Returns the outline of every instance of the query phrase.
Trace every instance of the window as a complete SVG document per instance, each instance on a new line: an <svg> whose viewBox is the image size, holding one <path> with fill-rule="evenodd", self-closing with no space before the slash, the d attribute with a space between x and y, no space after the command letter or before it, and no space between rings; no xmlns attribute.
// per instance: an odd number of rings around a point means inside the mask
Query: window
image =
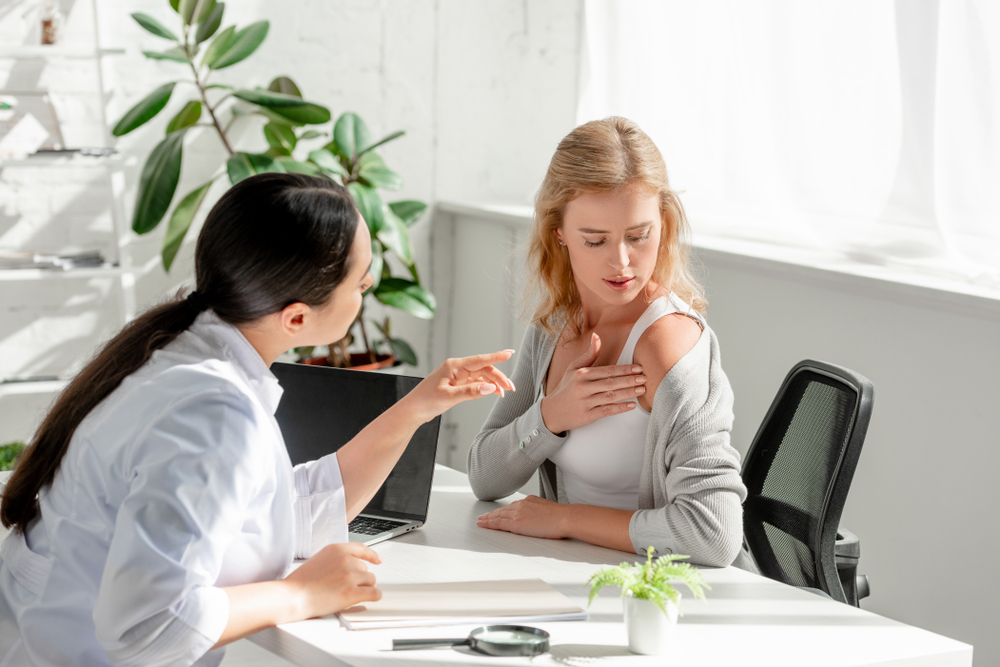
<svg viewBox="0 0 1000 667"><path fill-rule="evenodd" d="M638 122L656 141L697 232L804 247L832 249L857 261L903 267L1000 290L1000 4L986 0L855 0L828 2L785 0L587 0L579 121L621 114Z"/></svg>

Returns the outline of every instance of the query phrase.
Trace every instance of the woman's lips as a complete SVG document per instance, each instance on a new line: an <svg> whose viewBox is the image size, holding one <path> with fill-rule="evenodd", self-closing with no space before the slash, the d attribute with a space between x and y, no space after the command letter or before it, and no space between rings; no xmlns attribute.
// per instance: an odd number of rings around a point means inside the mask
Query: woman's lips
<svg viewBox="0 0 1000 667"><path fill-rule="evenodd" d="M627 290L631 287L635 280L634 276L629 278L604 279L604 282L613 290L622 292Z"/></svg>

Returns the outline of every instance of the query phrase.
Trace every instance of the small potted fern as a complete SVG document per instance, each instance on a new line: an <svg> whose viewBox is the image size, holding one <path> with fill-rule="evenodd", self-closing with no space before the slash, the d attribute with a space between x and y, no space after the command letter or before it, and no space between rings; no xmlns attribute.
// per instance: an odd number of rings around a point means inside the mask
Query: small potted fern
<svg viewBox="0 0 1000 667"><path fill-rule="evenodd" d="M665 555L653 560L654 547L647 548L647 562L640 564L623 563L619 566L602 569L591 576L588 582L591 586L588 607L603 587L610 585L621 588L624 605L624 614L630 652L646 655L659 655L666 652L680 612L681 594L671 583L676 582L686 585L696 598L705 599L704 589L710 589L697 569L687 563L677 562L689 556L677 555Z"/></svg>

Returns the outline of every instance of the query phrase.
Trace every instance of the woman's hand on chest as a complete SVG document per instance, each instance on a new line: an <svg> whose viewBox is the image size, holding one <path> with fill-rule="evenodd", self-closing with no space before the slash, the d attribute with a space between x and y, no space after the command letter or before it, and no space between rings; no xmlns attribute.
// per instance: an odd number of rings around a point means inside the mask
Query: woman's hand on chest
<svg viewBox="0 0 1000 667"><path fill-rule="evenodd" d="M559 433L586 425L604 417L622 413L635 408L635 403L630 400L645 393L646 376L640 364L598 366L594 365L600 354L601 340L596 334L591 334L589 346L586 351L569 364L556 386L541 402L542 417L546 427L553 433Z"/></svg>

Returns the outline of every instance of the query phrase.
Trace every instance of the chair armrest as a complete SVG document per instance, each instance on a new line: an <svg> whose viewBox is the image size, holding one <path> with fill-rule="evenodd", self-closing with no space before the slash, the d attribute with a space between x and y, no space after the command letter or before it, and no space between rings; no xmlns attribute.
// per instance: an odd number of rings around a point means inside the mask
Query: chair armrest
<svg viewBox="0 0 1000 667"><path fill-rule="evenodd" d="M846 567L856 566L860 557L860 541L858 537L849 531L841 527L838 531L837 539L835 545L835 557L839 568Z"/></svg>

